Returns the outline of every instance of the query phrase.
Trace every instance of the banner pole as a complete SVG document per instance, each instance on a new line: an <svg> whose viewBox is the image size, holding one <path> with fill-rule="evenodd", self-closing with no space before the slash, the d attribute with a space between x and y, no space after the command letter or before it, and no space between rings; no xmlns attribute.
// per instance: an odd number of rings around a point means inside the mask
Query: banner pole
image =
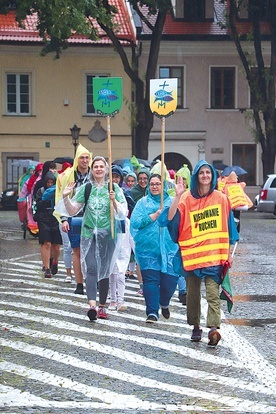
<svg viewBox="0 0 276 414"><path fill-rule="evenodd" d="M164 182L165 176L164 178L164 173L165 167L164 169L165 163L165 117L161 117L161 128L162 132L161 141L161 206L160 204L161 209L163 209L164 201Z"/></svg>
<svg viewBox="0 0 276 414"><path fill-rule="evenodd" d="M109 191L112 191L113 187L112 178L112 162L111 143L111 134L110 121L110 117L109 115L106 117L107 121L107 128L108 148L108 157L109 177ZM113 240L114 238L114 215L113 202L110 198L110 218L111 232L111 236Z"/></svg>

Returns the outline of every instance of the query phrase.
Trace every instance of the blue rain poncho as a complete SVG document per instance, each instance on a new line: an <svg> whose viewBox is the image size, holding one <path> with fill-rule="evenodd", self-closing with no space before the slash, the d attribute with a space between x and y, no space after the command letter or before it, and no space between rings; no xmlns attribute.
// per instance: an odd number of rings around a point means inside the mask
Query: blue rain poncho
<svg viewBox="0 0 276 414"><path fill-rule="evenodd" d="M174 259L178 249L178 244L173 242L166 227L162 228L159 226L158 221L154 221L150 218L150 214L155 213L160 207L160 195L152 195L149 190L147 195L138 201L132 213L130 221L131 225L131 233L135 243L135 257L137 262L142 270L152 269L158 271L178 277L179 275L174 268ZM165 190L164 197L164 206L168 207L171 205L172 199Z"/></svg>

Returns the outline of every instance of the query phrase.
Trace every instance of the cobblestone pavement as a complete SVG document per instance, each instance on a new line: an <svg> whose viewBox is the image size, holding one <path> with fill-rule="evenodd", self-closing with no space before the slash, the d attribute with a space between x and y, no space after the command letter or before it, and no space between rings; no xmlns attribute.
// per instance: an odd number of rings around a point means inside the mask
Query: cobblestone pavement
<svg viewBox="0 0 276 414"><path fill-rule="evenodd" d="M201 343L190 342L191 329L186 323L186 308L179 303L176 292L171 303L171 318L167 321L161 315L157 324L150 325L145 323L145 308L143 298L137 295L139 286L137 280L126 280L126 298L127 308L126 312L108 311L108 320L89 321L86 315L86 297L74 294L75 284L65 284L65 269L60 263L58 275L50 279L43 279L38 245L36 240L23 240L19 231L1 227L0 234L1 273L0 280L0 413L72 414L101 413L205 413L276 413L275 391L276 387L275 364L275 289L272 281L275 276L274 266L275 256L275 220L271 216L261 224L253 212L242 217L242 235L231 274L235 301L232 315L227 314L226 304L222 302L223 320L221 328L222 340L216 348L207 348L207 329L203 327L204 335ZM202 309L202 325L205 326L206 306L203 288ZM267 235L274 238L274 246Z"/></svg>

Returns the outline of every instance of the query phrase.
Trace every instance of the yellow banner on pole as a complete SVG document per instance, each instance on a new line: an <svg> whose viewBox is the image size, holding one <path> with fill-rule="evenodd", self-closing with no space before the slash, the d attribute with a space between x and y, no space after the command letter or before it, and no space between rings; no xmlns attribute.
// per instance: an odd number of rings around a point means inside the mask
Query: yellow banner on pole
<svg viewBox="0 0 276 414"><path fill-rule="evenodd" d="M173 114L177 107L177 78L170 78L166 79L150 79L150 108L154 115L161 117L167 117Z"/></svg>

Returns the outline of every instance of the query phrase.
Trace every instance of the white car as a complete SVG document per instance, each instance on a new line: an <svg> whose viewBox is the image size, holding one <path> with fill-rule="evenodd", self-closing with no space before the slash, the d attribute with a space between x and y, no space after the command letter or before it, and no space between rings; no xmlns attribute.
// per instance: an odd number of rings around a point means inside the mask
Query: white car
<svg viewBox="0 0 276 414"><path fill-rule="evenodd" d="M256 206L256 210L259 212L264 212L273 213L276 217L276 174L271 174L269 175L268 175L266 180L259 195L255 197L254 203Z"/></svg>

